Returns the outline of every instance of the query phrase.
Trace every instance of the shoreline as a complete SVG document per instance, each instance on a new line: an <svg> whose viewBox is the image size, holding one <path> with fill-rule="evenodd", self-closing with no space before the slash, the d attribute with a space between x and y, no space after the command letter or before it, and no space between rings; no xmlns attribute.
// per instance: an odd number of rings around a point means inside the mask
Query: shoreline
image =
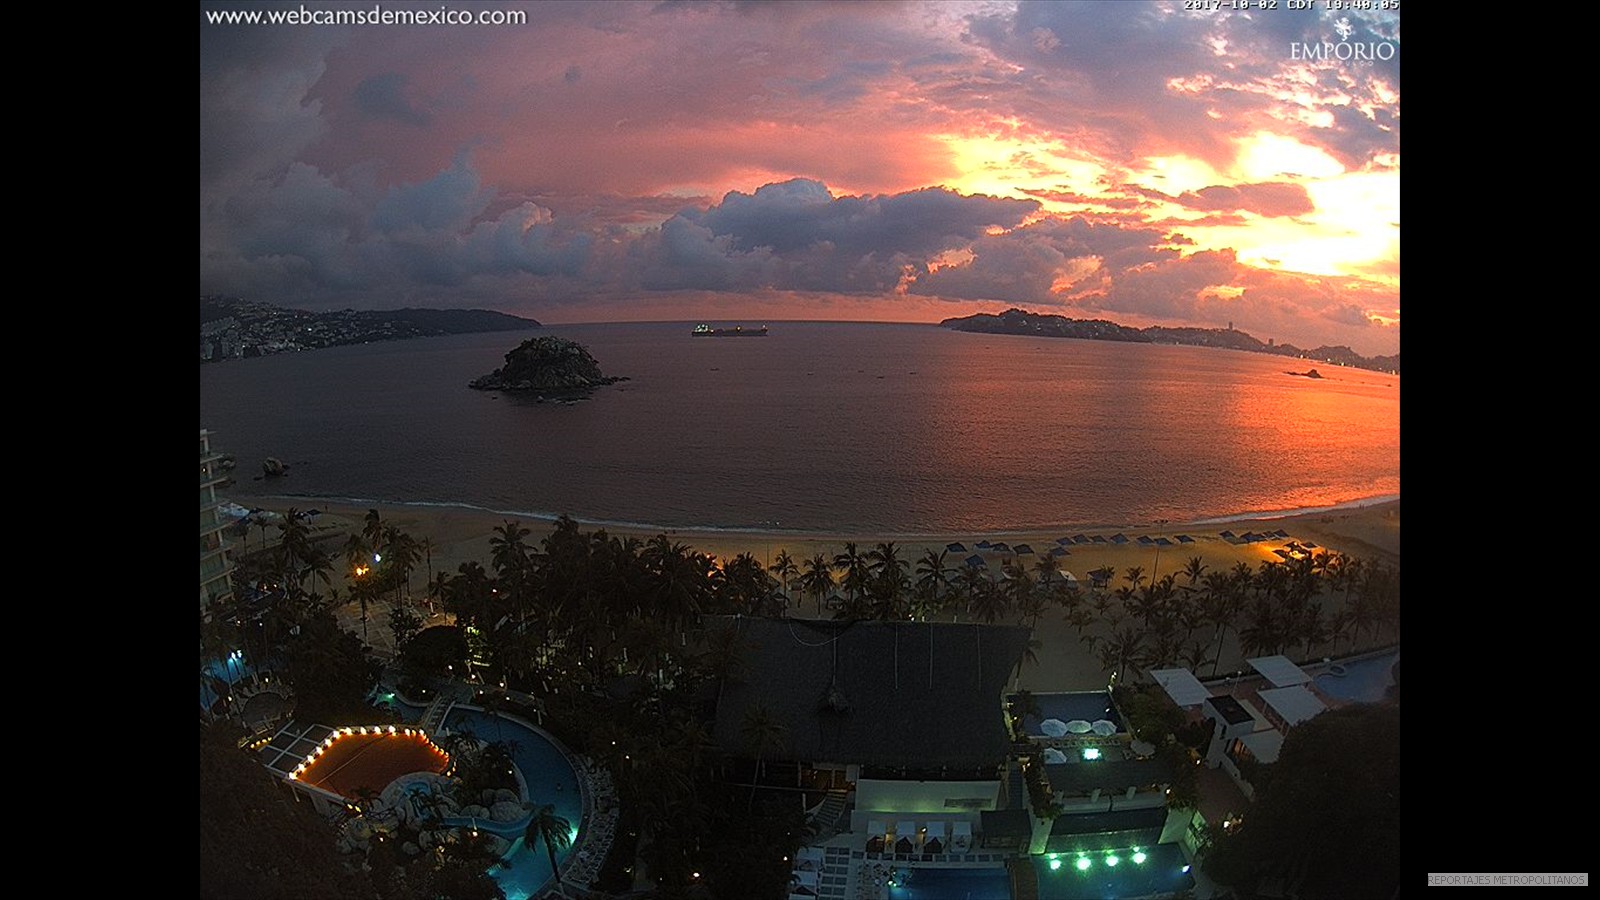
<svg viewBox="0 0 1600 900"><path fill-rule="evenodd" d="M748 552L766 568L780 551L787 551L798 567L820 553L828 562L851 541L864 554L881 542L893 541L913 580L926 553L946 551L947 543L963 542L965 552L946 552L943 565L954 570L976 552L995 576L1008 556L1032 569L1062 535L1126 535L1126 543L1072 544L1058 560L1061 571L1087 583L1088 572L1105 565L1114 568L1113 585L1123 584L1128 569L1141 568L1146 579L1174 573L1180 585L1188 583L1183 571L1190 558L1198 558L1207 571L1227 571L1242 563L1253 569L1281 558L1272 551L1294 540L1392 566L1399 565L1399 500L1393 499L1301 513L1198 523L995 531L981 537L964 534L904 536L847 533L825 534L602 526L576 519L583 532L648 541L659 534L723 561ZM257 506L281 514L290 507L321 511L311 522L313 540L330 542L337 572L346 569L337 548L346 534L359 532L368 509L377 509L384 522L429 545L413 574L409 591L414 598L426 594L425 580L442 571L456 573L462 563L473 561L489 569L495 528L514 520L528 529L526 544L537 549L554 522L450 504L368 503L305 497L224 497L247 507ZM1036 623L1037 661L1026 665L1012 686L1037 691L1090 690L1105 687L1107 674L1088 640L1108 636L1104 622L1082 634L1054 610ZM277 539L277 528L251 526L242 540L230 531L228 542L248 554ZM1236 632L1226 634L1217 673L1241 672L1245 667ZM1281 530L1289 536L1247 544L1229 543L1220 531ZM985 538L1032 545L1033 555L978 550L971 542ZM802 619L828 616L795 588L789 615ZM346 602L338 611L342 627L361 633L359 608ZM392 651L389 628L379 625L365 629L375 649ZM1184 533L1194 542L1163 547L1138 541L1141 537L1174 539ZM944 621L972 621L970 613L953 609L936 617ZM1002 621L1019 624L1015 612Z"/></svg>
<svg viewBox="0 0 1600 900"><path fill-rule="evenodd" d="M1041 536L1075 532L1091 533L1119 531L1155 535L1253 522L1273 522L1352 513L1375 509L1399 508L1400 494L1384 494L1323 506L1234 513L1189 519L1115 523L1064 523L988 529L982 533L939 530L920 532L837 529L816 531L767 526L674 525L581 517L569 514L500 509L457 501L403 501L335 496L262 494L224 497L248 508L253 504L278 513L289 507L358 510L363 516L367 509L449 513L491 517L550 526L565 515L577 522L584 531L605 530L609 534L692 534L739 539L814 541L887 541L925 543L1020 537L1041 541Z"/></svg>
<svg viewBox="0 0 1600 900"><path fill-rule="evenodd" d="M1059 567L1085 581L1088 571L1109 564L1120 574L1130 567L1142 566L1148 575L1171 573L1196 556L1212 569L1279 560L1272 552L1293 540L1392 565L1399 564L1399 499L1378 499L1291 514L1257 514L1184 523L1081 526L996 530L980 535L964 533L908 534L867 533L842 529L828 533L694 527L668 528L628 523L604 523L574 518L581 530L647 541L661 534L723 561L747 552L768 566L779 551L788 551L798 564L821 552L830 559L851 541L863 552L882 542L894 542L916 578L916 563L930 550L937 553L953 543L963 543L966 552L949 552L945 565L954 567L976 552L994 566L1008 555L1030 565L1057 546L1057 536L1081 534L1109 538L1121 532L1128 541L1067 545ZM420 539L429 538L432 569L454 571L465 561L489 564L493 531L508 521L518 522L530 531L526 541L536 548L557 520L463 505L424 502L376 503L348 499L275 496L234 499L281 514L289 508L320 510L312 529L317 535L358 532L368 509L377 509L384 521ZM1247 544L1230 543L1219 532L1258 530L1285 530L1289 536ZM983 540L1030 544L1035 554L1001 554L978 549L972 543ZM1194 542L1160 547L1139 540L1163 537L1173 540L1187 534ZM239 542L247 552L254 537Z"/></svg>

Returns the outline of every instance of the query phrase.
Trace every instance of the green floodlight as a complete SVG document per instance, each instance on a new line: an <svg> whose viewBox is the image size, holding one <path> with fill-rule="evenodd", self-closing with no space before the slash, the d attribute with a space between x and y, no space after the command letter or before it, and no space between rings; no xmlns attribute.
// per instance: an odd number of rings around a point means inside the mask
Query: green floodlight
<svg viewBox="0 0 1600 900"><path fill-rule="evenodd" d="M1049 853L1047 857L1049 860L1053 861L1058 860L1059 854L1055 853Z"/></svg>
<svg viewBox="0 0 1600 900"><path fill-rule="evenodd" d="M1106 866L1114 867L1119 864L1120 860L1116 855L1108 855L1105 859Z"/></svg>
<svg viewBox="0 0 1600 900"><path fill-rule="evenodd" d="M1085 857L1080 857L1076 862L1076 867L1081 871L1087 871L1091 866L1091 861Z"/></svg>
<svg viewBox="0 0 1600 900"><path fill-rule="evenodd" d="M1132 860L1136 865L1141 865L1147 860L1147 855L1141 851L1133 853Z"/></svg>
<svg viewBox="0 0 1600 900"><path fill-rule="evenodd" d="M1061 861L1058 859L1051 859L1049 862L1049 866L1052 871L1059 870L1061 866Z"/></svg>
<svg viewBox="0 0 1600 900"><path fill-rule="evenodd" d="M1091 747L1083 749L1081 754L1083 759L1087 761L1091 761L1099 759L1101 755L1101 751L1097 748Z"/></svg>

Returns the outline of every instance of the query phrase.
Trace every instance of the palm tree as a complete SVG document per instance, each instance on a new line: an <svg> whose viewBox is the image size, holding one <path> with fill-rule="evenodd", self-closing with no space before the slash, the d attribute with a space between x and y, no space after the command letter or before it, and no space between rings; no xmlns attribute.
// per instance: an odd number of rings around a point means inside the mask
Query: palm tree
<svg viewBox="0 0 1600 900"><path fill-rule="evenodd" d="M1196 585L1204 574L1207 567L1200 556L1193 556L1188 559L1182 571L1187 578L1190 586Z"/></svg>
<svg viewBox="0 0 1600 900"><path fill-rule="evenodd" d="M858 550L854 542L846 542L844 551L834 556L833 565L844 573L842 584L852 600L857 599L867 586L868 580L867 560Z"/></svg>
<svg viewBox="0 0 1600 900"><path fill-rule="evenodd" d="M1020 685L1020 675L1024 665L1030 663L1037 665L1038 659L1036 651L1042 648L1042 642L1038 639L1032 637L1030 629L1030 635L1024 647L1024 652L1016 667L1014 685Z"/></svg>
<svg viewBox="0 0 1600 900"><path fill-rule="evenodd" d="M1126 569L1124 575L1125 579L1131 587L1138 588L1144 579L1143 570L1142 566L1133 566Z"/></svg>
<svg viewBox="0 0 1600 900"><path fill-rule="evenodd" d="M384 526L378 510L370 507L364 518L362 536L375 554L383 547Z"/></svg>
<svg viewBox="0 0 1600 900"><path fill-rule="evenodd" d="M805 570L801 578L801 585L804 592L812 596L816 603L817 613L820 618L822 598L832 591L835 584L831 565L823 553L819 552L805 563Z"/></svg>
<svg viewBox="0 0 1600 900"><path fill-rule="evenodd" d="M764 757L768 751L779 748L785 735L784 727L763 704L756 704L747 709L741 724L741 734L747 745L755 755L756 765L749 804L752 809L755 792L763 771Z"/></svg>
<svg viewBox="0 0 1600 900"><path fill-rule="evenodd" d="M1015 733L1022 734L1022 723L1028 715L1042 718L1042 713L1035 695L1027 689L1022 689L1015 692L1010 704L1011 713L1016 721Z"/></svg>
<svg viewBox="0 0 1600 900"><path fill-rule="evenodd" d="M786 549L781 549L768 569L780 579L786 603L789 599L789 582L790 578L798 575L800 570L797 563Z"/></svg>
<svg viewBox="0 0 1600 900"><path fill-rule="evenodd" d="M908 570L909 562L899 558L895 542L884 542L877 545L867 556L870 561L868 568L872 574L871 589L878 607L878 619L883 620L901 618L901 600L909 585Z"/></svg>
<svg viewBox="0 0 1600 900"><path fill-rule="evenodd" d="M950 586L950 570L945 566L946 551L937 551L929 549L918 562L916 570L919 576L915 586L919 596L925 598L928 602L927 608L939 609L942 588L946 593ZM923 618L927 617L925 608Z"/></svg>
<svg viewBox="0 0 1600 900"><path fill-rule="evenodd" d="M535 845L542 840L545 845L552 871L552 876L559 886L563 883L556 859L557 850L566 850L572 844L572 827L570 821L558 814L553 804L543 804L536 809L527 827L524 838L525 845Z"/></svg>
<svg viewBox="0 0 1600 900"><path fill-rule="evenodd" d="M1143 633L1131 626L1114 630L1100 649L1100 658L1105 667L1112 672L1114 681L1120 681L1124 670L1129 665L1137 665L1142 659L1142 651Z"/></svg>
<svg viewBox="0 0 1600 900"><path fill-rule="evenodd" d="M1060 558L1047 553L1039 558L1034 565L1034 569L1038 574L1039 582L1047 587L1053 584L1060 572Z"/></svg>

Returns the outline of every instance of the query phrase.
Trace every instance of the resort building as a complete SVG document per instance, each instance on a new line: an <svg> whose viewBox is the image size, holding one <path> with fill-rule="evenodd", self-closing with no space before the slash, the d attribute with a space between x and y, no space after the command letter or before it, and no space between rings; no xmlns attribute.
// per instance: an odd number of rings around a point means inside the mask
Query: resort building
<svg viewBox="0 0 1600 900"><path fill-rule="evenodd" d="M232 593L230 579L232 567L223 533L226 525L218 511L221 502L216 493L216 488L228 479L223 467L224 454L211 450L209 431L200 429L200 581L199 602L202 612L214 603L231 603Z"/></svg>
<svg viewBox="0 0 1600 900"><path fill-rule="evenodd" d="M970 848L986 813L1005 808L1008 797L1004 778L1010 744L1002 707L1002 691L1024 653L1028 628L971 624L776 619L741 617L708 617L708 632L731 627L740 650L743 671L723 685L716 703L714 738L729 757L763 760L765 785L787 781L791 789L832 794L821 827L861 834L863 845L873 838L888 848ZM762 742L758 722L770 722Z"/></svg>
<svg viewBox="0 0 1600 900"><path fill-rule="evenodd" d="M1212 739L1206 755L1206 764L1213 768L1221 768L1229 774L1246 797L1253 799L1256 792L1250 777L1256 766L1276 762L1287 734L1296 725L1324 712L1329 707L1308 687L1314 679L1286 657L1280 655L1246 660L1271 687L1247 692L1235 690L1232 694L1208 697L1203 706L1205 716L1213 722Z"/></svg>

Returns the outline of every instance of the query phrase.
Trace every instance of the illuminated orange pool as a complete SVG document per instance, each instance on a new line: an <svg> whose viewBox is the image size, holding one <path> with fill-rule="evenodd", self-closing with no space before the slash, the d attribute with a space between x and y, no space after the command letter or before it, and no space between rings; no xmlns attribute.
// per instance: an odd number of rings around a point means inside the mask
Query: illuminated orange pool
<svg viewBox="0 0 1600 900"><path fill-rule="evenodd" d="M297 780L354 800L358 789L381 791L397 777L416 772L444 773L449 764L449 756L420 734L383 734L342 734L297 776Z"/></svg>

